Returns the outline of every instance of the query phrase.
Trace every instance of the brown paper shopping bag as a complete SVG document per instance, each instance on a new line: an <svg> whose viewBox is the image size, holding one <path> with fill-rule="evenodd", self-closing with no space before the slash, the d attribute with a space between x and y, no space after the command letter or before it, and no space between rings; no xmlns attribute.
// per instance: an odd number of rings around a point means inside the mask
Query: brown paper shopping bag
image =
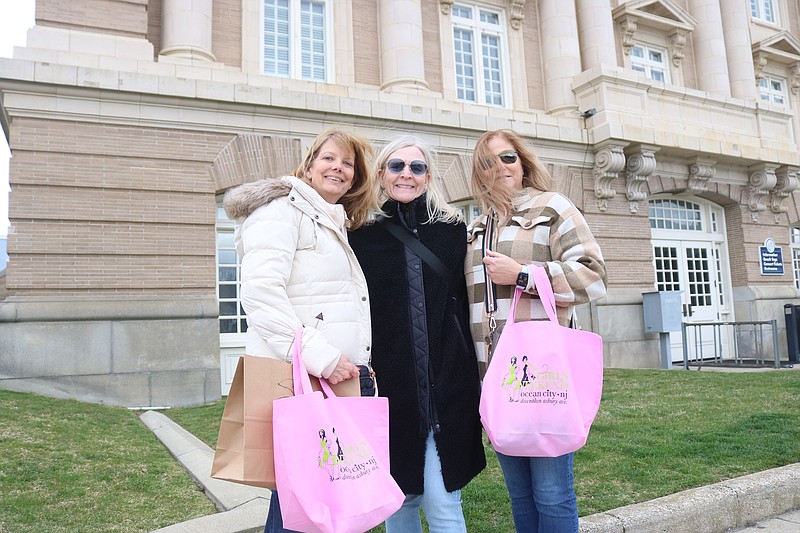
<svg viewBox="0 0 800 533"><path fill-rule="evenodd" d="M276 489L275 482L272 419L272 401L293 395L292 368L290 364L280 360L264 357L244 356L239 359L222 417L211 472L213 478L259 487ZM355 377L333 387L338 396L356 396L360 395L359 380ZM313 390L320 390L319 381L311 376Z"/></svg>

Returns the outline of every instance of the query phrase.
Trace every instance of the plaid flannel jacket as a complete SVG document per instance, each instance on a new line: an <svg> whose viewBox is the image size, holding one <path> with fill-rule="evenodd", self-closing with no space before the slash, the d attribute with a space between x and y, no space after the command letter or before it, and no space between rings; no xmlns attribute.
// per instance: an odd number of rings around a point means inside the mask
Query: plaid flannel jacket
<svg viewBox="0 0 800 533"><path fill-rule="evenodd" d="M523 265L532 263L544 266L551 281L555 297L559 323L565 326L569 324L572 306L588 302L605 296L607 283L605 266L600 249L584 217L569 199L557 192L542 192L528 187L514 202L510 217L498 218L491 249L509 256ZM467 232L469 246L465 263L465 272L470 303L471 329L482 374L489 362L486 339L489 334L488 317L485 311L485 282L482 258L483 238L488 215L484 214L470 224ZM548 317L538 299L532 275L517 308L516 320L544 320ZM514 286L498 284L496 320L499 329L508 317Z"/></svg>

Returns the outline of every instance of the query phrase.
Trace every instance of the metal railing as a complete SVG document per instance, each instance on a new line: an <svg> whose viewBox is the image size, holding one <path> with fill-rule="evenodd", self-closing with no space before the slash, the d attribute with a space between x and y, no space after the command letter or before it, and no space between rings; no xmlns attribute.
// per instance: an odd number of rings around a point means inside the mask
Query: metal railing
<svg viewBox="0 0 800 533"><path fill-rule="evenodd" d="M683 323L682 330L684 369L688 369L689 365L720 364L727 362L737 365L742 365L752 361L758 365L766 365L770 350L775 368L780 368L777 321L771 321L717 322L708 322L691 324ZM765 330L771 331L771 343L765 337Z"/></svg>

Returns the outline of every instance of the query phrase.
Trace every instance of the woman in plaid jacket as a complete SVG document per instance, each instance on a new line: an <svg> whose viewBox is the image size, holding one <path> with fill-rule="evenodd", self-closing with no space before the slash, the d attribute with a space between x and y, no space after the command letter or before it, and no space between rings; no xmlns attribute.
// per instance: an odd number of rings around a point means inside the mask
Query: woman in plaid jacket
<svg viewBox="0 0 800 533"><path fill-rule="evenodd" d="M472 190L484 213L467 228L469 245L465 266L470 303L471 327L479 360L484 371L490 360L493 333L489 326L490 310L499 332L507 319L515 286L520 286L524 293L518 304L516 320L546 320L547 316L537 294L533 278L528 275L527 265L536 264L545 267L552 284L560 324L568 326L573 306L603 297L606 291L606 270L600 249L582 214L568 198L551 190L552 178L522 137L512 130L487 131L478 141L473 153ZM557 533L578 531L578 513L573 481L573 453L554 458L507 456L497 452L511 499L516 531ZM490 289L487 296L487 277Z"/></svg>

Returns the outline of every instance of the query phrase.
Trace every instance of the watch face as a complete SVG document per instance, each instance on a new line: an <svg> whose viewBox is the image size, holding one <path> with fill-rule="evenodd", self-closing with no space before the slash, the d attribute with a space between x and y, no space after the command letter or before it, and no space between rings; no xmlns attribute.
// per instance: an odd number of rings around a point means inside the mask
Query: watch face
<svg viewBox="0 0 800 533"><path fill-rule="evenodd" d="M529 274L526 272L520 272L518 275L516 282L516 285L522 288L526 288L527 287Z"/></svg>

